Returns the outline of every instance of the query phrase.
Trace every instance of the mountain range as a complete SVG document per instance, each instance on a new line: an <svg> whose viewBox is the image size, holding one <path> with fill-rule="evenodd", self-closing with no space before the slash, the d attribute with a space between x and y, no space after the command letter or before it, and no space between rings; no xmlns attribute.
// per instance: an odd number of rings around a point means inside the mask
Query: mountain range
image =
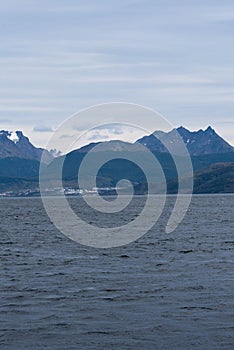
<svg viewBox="0 0 234 350"><path fill-rule="evenodd" d="M52 153L34 146L21 131L11 132L4 130L0 131L0 193L8 191L35 190L38 186L38 180L40 161L43 150L46 155L46 176L51 182L51 186L56 186L56 180L58 166L63 162L63 187L77 187L77 174L81 163L86 154L92 149L96 158L101 156L102 152L109 152L115 160L107 162L100 170L97 177L97 187L115 187L117 182L123 178L132 181L136 193L147 193L147 186L145 177L140 168L130 162L120 158L124 151L136 153L141 157L139 146L144 144L158 160L165 174L169 193L176 193L178 184L177 171L172 158L165 145L170 144L175 150L181 137L191 157L194 171L194 193L203 193L234 192L234 148L215 132L210 126L206 130L190 131L182 126L169 132L156 131L151 135L143 137L132 144L117 140L93 143L87 145L62 156L54 157ZM87 189L93 174L86 173L85 177ZM185 179L190 174L184 174ZM156 189L159 184L155 183Z"/></svg>

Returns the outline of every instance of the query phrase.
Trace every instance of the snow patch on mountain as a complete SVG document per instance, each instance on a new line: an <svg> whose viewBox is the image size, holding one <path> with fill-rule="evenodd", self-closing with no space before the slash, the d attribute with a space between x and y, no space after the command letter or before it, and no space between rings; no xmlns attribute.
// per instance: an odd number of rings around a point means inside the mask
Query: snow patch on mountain
<svg viewBox="0 0 234 350"><path fill-rule="evenodd" d="M10 140L16 144L19 140L19 138L16 132L9 132L8 136L7 136L9 140Z"/></svg>

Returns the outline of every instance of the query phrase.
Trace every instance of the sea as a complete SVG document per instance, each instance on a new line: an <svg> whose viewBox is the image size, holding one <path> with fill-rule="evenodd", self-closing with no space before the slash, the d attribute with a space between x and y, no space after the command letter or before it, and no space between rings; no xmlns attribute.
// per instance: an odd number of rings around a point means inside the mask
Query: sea
<svg viewBox="0 0 234 350"><path fill-rule="evenodd" d="M87 247L71 240L60 232L53 224L45 212L40 198L0 198L1 217L0 222L0 350L7 350L78 350L95 349L99 350L124 349L145 350L169 349L187 350L191 349L206 350L234 349L234 195L194 195L187 214L174 232L165 233L165 224L176 199L172 196L168 196L164 211L153 228L138 240L125 246L106 249ZM72 208L82 213L84 203L81 197L73 197L70 201ZM136 196L136 210L138 214L140 204L144 202L143 196ZM108 216L110 226L115 225L115 214ZM127 210L123 213L125 222L130 217ZM92 221L92 212L87 215ZM96 214L93 218L98 221Z"/></svg>

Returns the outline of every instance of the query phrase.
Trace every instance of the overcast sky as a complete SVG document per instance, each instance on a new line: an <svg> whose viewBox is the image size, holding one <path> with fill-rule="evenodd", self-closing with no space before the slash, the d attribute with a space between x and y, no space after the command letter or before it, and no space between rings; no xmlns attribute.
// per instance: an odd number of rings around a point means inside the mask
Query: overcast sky
<svg viewBox="0 0 234 350"><path fill-rule="evenodd" d="M8 0L0 3L0 129L21 130L38 146L44 146L52 131L65 119L81 109L98 103L117 101L133 102L158 110L176 127L182 125L192 130L212 126L226 139L234 145L234 0L226 0L100 0Z"/></svg>

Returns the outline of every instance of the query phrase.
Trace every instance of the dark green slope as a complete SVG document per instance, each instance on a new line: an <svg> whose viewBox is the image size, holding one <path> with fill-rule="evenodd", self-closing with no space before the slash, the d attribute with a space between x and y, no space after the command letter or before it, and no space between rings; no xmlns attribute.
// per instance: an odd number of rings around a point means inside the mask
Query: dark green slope
<svg viewBox="0 0 234 350"><path fill-rule="evenodd" d="M14 191L16 192L24 190L33 190L37 189L39 185L38 180L39 179L32 179L18 178L0 177L0 192L2 193L10 191Z"/></svg>
<svg viewBox="0 0 234 350"><path fill-rule="evenodd" d="M194 169L194 193L225 193L229 192L234 193L234 173L233 169L234 159L234 152L229 153L204 155L191 157ZM5 158L0 160L0 192L10 190L19 190L28 188L32 189L38 187L39 161L17 158ZM137 193L143 193L147 192L146 178L141 169L134 164L118 157L118 152L113 152L113 158L117 158L105 164L98 173L97 182L97 187L114 187L119 180L123 179L127 179L133 183ZM63 173L63 178L64 186L77 187L77 176L80 164L87 153L85 152L73 151L66 156L56 158L47 168L46 177L50 179L51 187L58 177L58 169L62 162L64 162ZM177 193L177 175L176 168L172 159L168 153L153 153L159 161L167 179L169 193ZM86 173L86 185L89 189L89 184L93 174L88 172ZM160 181L155 175L155 187L156 189ZM178 161L183 162L183 158L178 158ZM184 174L185 179L188 174ZM94 157L98 156L97 152Z"/></svg>
<svg viewBox="0 0 234 350"><path fill-rule="evenodd" d="M98 173L97 180L97 187L106 187L115 186L120 179L127 179L133 183L139 192L147 190L145 175L139 167L130 162L120 158L121 154L117 152L109 152L113 159L102 166ZM191 157L195 175L195 192L199 193L203 192L205 193L210 191L214 192L221 191L226 191L232 189L231 184L229 187L228 182L232 182L232 174L228 174L224 180L224 175L217 180L214 186L216 189L210 187L210 183L205 182L208 181L206 176L202 177L202 174L210 173L210 166L213 164L222 163L227 164L234 163L234 152L228 152L230 153L202 155ZM48 178L57 180L59 164L60 166L63 161L63 177L64 185L74 186L77 187L77 176L80 164L87 153L85 152L74 151L65 156L57 158L52 162L48 168L47 174ZM153 152L161 165L168 183L168 191L174 194L177 190L177 173L175 165L169 153L163 153ZM86 176L86 187L89 188L89 184L93 174L87 170ZM229 172L229 167L222 167L222 173ZM221 171L221 170L215 167L216 168L211 168L213 173ZM183 164L183 158L178 156L177 161ZM101 157L101 154L95 153L92 157ZM157 184L160 180L155 176L155 183ZM221 184L225 179L225 187ZM185 172L184 177L186 178L187 174ZM142 157L138 153L138 158ZM218 180L220 183L218 186ZM129 156L131 157L132 152Z"/></svg>
<svg viewBox="0 0 234 350"><path fill-rule="evenodd" d="M25 159L14 157L8 157L10 158L6 158L0 159L0 177L19 178L32 179L37 178L38 180L40 162L36 160Z"/></svg>
<svg viewBox="0 0 234 350"><path fill-rule="evenodd" d="M234 193L234 163L219 163L210 165L208 168L202 170L195 173L194 182L194 193Z"/></svg>

